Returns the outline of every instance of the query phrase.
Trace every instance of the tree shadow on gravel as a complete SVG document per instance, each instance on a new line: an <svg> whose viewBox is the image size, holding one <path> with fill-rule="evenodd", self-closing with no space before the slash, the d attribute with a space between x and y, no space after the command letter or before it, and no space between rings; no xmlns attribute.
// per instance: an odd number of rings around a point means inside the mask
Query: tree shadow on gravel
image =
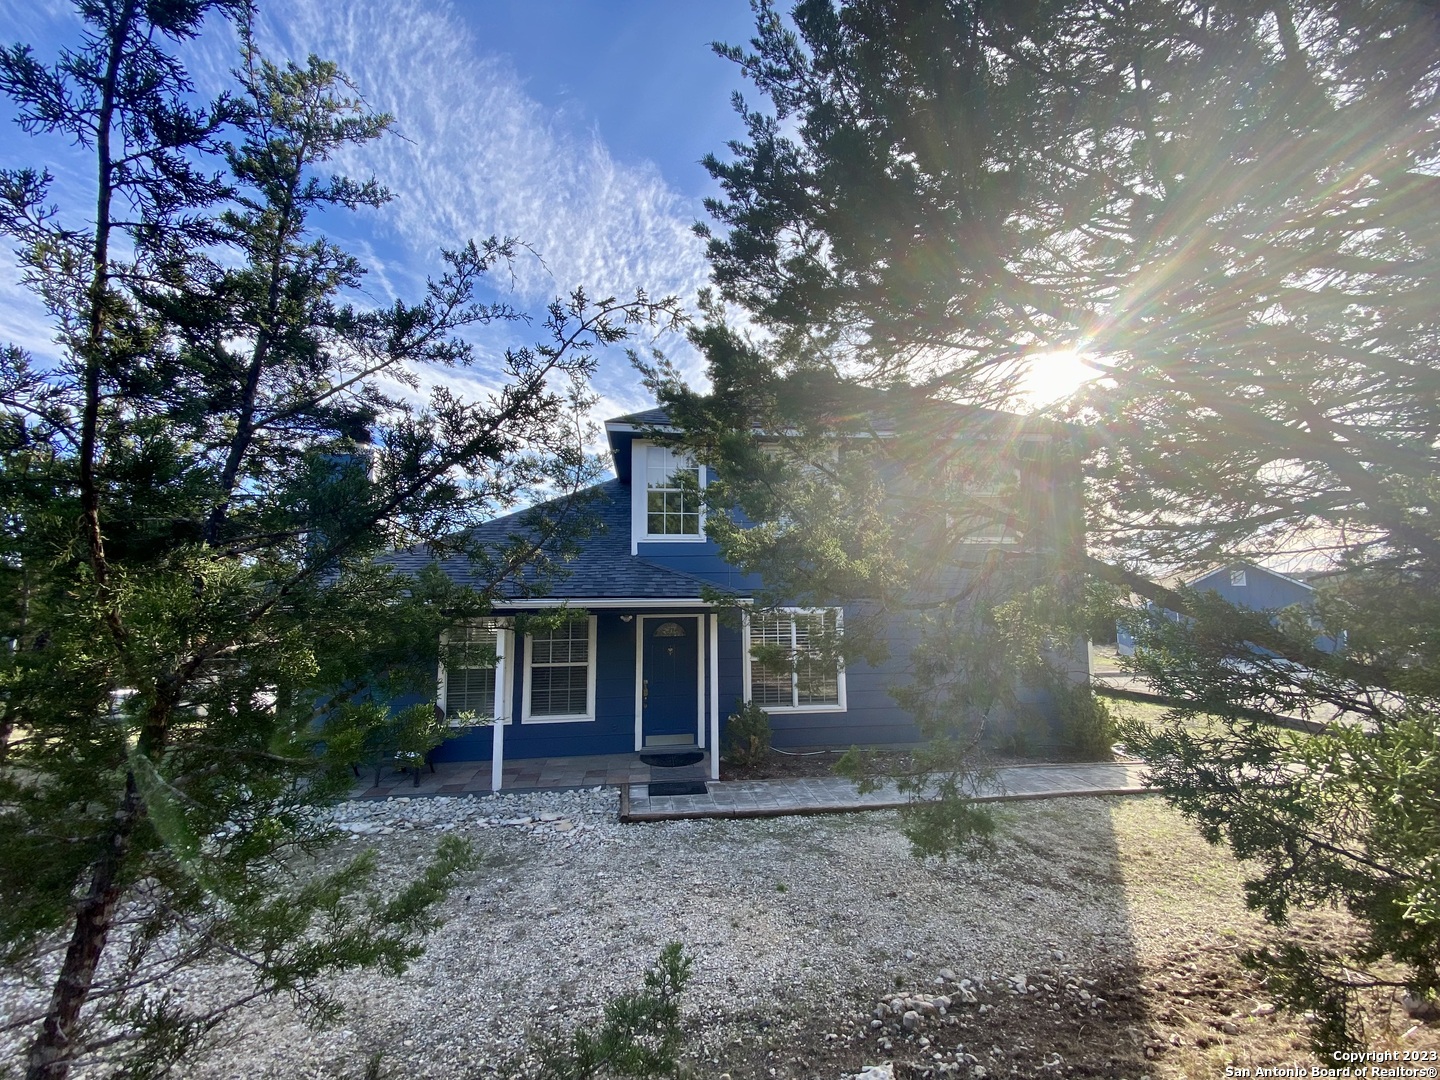
<svg viewBox="0 0 1440 1080"><path fill-rule="evenodd" d="M946 904L912 908L915 947L858 988L807 1008L728 1017L729 1031L710 1025L696 1032L695 1076L840 1079L868 1066L891 1061L899 1078L1215 1076L1227 1065L1314 1065L1302 1019L1272 1011L1259 980L1237 962L1242 951L1260 941L1261 924L1243 905L1240 868L1155 797L1066 799L1010 804L1001 810L997 851L979 860L932 864L925 871L944 886ZM1344 932L1335 920L1320 919L1296 932L1311 937ZM975 948L956 948L952 932L958 919Z"/></svg>

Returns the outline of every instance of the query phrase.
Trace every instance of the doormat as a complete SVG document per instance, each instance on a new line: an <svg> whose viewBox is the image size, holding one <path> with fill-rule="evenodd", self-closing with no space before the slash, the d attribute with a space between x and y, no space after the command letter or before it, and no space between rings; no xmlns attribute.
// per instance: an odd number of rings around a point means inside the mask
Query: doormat
<svg viewBox="0 0 1440 1080"><path fill-rule="evenodd" d="M703 795L709 793L706 783L702 781L665 781L648 783L648 796Z"/></svg>
<svg viewBox="0 0 1440 1080"><path fill-rule="evenodd" d="M704 756L703 751L694 750L675 753L641 753L640 758L641 762L652 767L661 767L672 768L692 765L702 761Z"/></svg>

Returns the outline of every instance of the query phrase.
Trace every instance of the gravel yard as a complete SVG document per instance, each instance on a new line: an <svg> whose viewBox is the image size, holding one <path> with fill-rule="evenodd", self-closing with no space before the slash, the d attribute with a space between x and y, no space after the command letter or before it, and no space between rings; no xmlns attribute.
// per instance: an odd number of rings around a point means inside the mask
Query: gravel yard
<svg viewBox="0 0 1440 1080"><path fill-rule="evenodd" d="M890 814L777 819L748 822L690 821L628 827L614 823L615 793L610 791L479 800L352 803L344 809L350 828L396 828L378 838L388 862L420 861L433 843L433 825L455 825L483 851L489 867L452 897L448 923L434 938L423 961L403 980L356 980L348 1031L311 1036L265 1024L269 1048L245 1069L252 1075L296 1076L295 1046L308 1044L306 1075L329 1075L315 1068L356 1049L380 1048L409 1075L450 1077L521 1052L526 1026L591 1020L608 997L634 986L668 940L680 940L695 958L694 977L684 999L709 1063L719 1072L735 1036L763 1035L786 1020L872 1010L865 989L890 990L900 984L932 987L941 967L963 977L1003 983L1050 960L1052 951L1119 952L1126 948L1123 914L1105 894L1103 867L1077 853L1063 882L1039 889L1054 874L1043 856L1017 847L982 863L924 867L910 858ZM556 822L521 824L542 814L559 816Z"/></svg>
<svg viewBox="0 0 1440 1080"><path fill-rule="evenodd" d="M679 939L694 958L693 979L683 998L690 1076L838 1078L880 1061L895 1061L897 1076L1210 1076L1230 1060L1256 1065L1306 1060L1302 1022L1267 1009L1263 991L1237 970L1233 957L1259 925L1240 903L1238 870L1153 797L1066 799L1005 806L998 851L978 862L920 863L910 857L891 813L738 821L690 821L624 826L615 822L616 794L612 791L344 804L336 819L352 836L339 851L375 844L387 873L402 881L446 832L470 838L486 863L454 892L425 957L400 979L358 975L343 985L348 1014L340 1026L315 1033L297 1022L284 1003L249 1010L230 1027L227 1045L186 1075L197 1077L359 1078L371 1052L382 1051L385 1076L450 1078L525 1073L526 1031L593 1022L607 998L635 987L666 941ZM213 971L193 979L190 992L204 996L231 975ZM1334 919L1301 930L1333 934Z"/></svg>

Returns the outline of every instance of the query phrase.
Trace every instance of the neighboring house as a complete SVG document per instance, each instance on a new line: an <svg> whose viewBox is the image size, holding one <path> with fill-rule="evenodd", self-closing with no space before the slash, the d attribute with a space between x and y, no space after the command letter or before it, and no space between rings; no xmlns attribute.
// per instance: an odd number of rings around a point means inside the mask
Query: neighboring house
<svg viewBox="0 0 1440 1080"><path fill-rule="evenodd" d="M1315 589L1304 582L1243 560L1213 568L1181 583L1188 588L1215 593L1232 605L1250 610L1276 612L1294 606L1314 608ZM1134 637L1121 625L1117 630L1117 648L1121 655L1134 655ZM1317 636L1315 646L1323 651L1332 652L1343 643L1343 632L1339 641L1329 636ZM1165 616L1172 619L1179 618L1174 612L1165 611Z"/></svg>
<svg viewBox="0 0 1440 1080"><path fill-rule="evenodd" d="M719 590L729 604L749 600L762 583L726 564L704 531L704 513L694 489L707 483L706 470L663 441L671 428L664 410L655 409L610 420L606 427L616 478L590 489L590 511L601 525L543 595L523 597L513 591L494 604L492 617L454 628L469 641L495 646L497 664L439 672L439 704L454 724L466 714L501 718L505 758L608 754L692 748L706 750L722 744L724 721L741 701L755 701L770 713L775 745L783 748L912 745L919 737L915 722L894 702L887 688L903 676L909 659L899 648L883 666L829 663L805 650L809 636L819 628L844 630L844 609L789 609L750 616L739 627L720 620L706 590ZM434 752L436 761L481 760L491 757L493 728L475 725ZM519 635L512 626L515 615L564 605L582 614L559 629ZM794 670L777 674L752 661L751 643L782 646L794 655ZM519 513L482 525L476 539L497 544L524 527ZM433 560L423 548L394 553L387 560L399 570L415 572ZM465 582L470 564L458 556L439 565L454 580ZM1078 497L1063 503L1075 509L1075 536L1080 537ZM710 775L718 775L718 755L710 754Z"/></svg>

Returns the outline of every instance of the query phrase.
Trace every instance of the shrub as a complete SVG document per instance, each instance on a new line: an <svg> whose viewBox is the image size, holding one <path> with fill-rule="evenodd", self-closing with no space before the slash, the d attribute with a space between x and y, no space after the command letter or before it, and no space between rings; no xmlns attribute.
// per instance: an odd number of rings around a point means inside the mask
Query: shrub
<svg viewBox="0 0 1440 1080"><path fill-rule="evenodd" d="M433 702L423 702L393 712L383 701L368 701L339 707L327 720L324 735L332 755L357 769L373 769L377 785L386 767L415 772L417 779L432 750L457 734L441 719Z"/></svg>
<svg viewBox="0 0 1440 1080"><path fill-rule="evenodd" d="M724 758L728 763L741 767L756 766L764 761L771 744L772 732L769 714L755 702L743 702L728 719L724 747Z"/></svg>
<svg viewBox="0 0 1440 1080"><path fill-rule="evenodd" d="M1068 757L1080 760L1106 760L1110 758L1112 747L1117 737L1116 722L1107 705L1097 697L1088 686L1070 686L1057 691L1060 749Z"/></svg>
<svg viewBox="0 0 1440 1080"><path fill-rule="evenodd" d="M418 774L426 764L430 752L458 733L450 729L433 701L413 705L398 712L395 717L393 758L397 768L414 770Z"/></svg>
<svg viewBox="0 0 1440 1080"><path fill-rule="evenodd" d="M681 943L672 941L665 946L655 967L646 972L643 990L620 995L605 1006L603 1021L597 1029L579 1029L568 1039L556 1037L535 1039L533 1047L541 1062L539 1075L546 1080L590 1080L598 1076L634 1078L640 1080L675 1075L683 1039L679 1021L678 998L689 978L692 959L684 954Z"/></svg>

